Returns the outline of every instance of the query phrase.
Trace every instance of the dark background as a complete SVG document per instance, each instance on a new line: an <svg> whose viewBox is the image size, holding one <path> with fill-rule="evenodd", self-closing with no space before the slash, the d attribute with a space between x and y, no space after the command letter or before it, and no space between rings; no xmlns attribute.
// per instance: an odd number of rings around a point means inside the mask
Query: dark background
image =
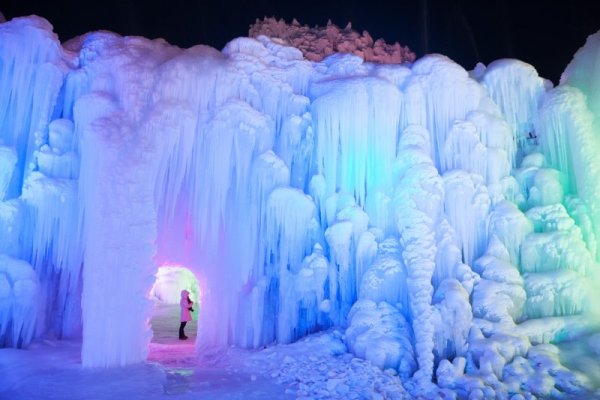
<svg viewBox="0 0 600 400"><path fill-rule="evenodd" d="M540 1L532 0L377 0L335 2L331 0L295 0L291 2L284 0L148 0L144 1L122 0L75 1L71 0L0 0L0 10L8 20L17 16L36 14L49 20L62 41L89 31L104 29L127 35L138 35L151 38L162 37L171 43L183 47L189 47L198 44L207 44L220 49L232 38L247 35L249 26L258 18L273 16L291 21L294 17L302 24L325 25L328 19L342 27L351 22L354 29L359 31L368 30L375 39L381 37L389 43L398 42L409 47L419 57L427 53L441 53L453 59L467 69L472 69L478 61L487 63L500 58L518 58L533 65L543 77L551 79L555 84L577 49L583 45L587 36L600 30L600 0Z"/></svg>

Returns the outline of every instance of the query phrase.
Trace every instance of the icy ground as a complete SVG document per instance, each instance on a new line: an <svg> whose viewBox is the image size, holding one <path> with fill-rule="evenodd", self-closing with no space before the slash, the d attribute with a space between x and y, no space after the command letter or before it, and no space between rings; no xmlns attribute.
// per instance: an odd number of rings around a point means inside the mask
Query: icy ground
<svg viewBox="0 0 600 400"><path fill-rule="evenodd" d="M185 333L191 338L185 342L177 340L178 316L178 305L156 304L152 321L153 335L148 362L120 368L81 368L81 342L46 340L33 343L29 350L0 349L0 399L38 400L55 399L243 399L410 399L399 379L392 370L384 371L346 352L341 333L335 330L313 335L291 345L275 345L259 350L247 350L231 347L223 351L203 352L198 358L193 350L197 327L195 320L188 324ZM559 346L561 362L570 369L587 375L597 388L600 384L600 358L596 352L600 349L598 337L584 339Z"/></svg>
<svg viewBox="0 0 600 400"><path fill-rule="evenodd" d="M310 336L299 342L289 345L277 345L256 351L233 348L196 358L192 341L183 342L175 339L177 329L167 323L178 319L171 312L178 306L160 308L165 313L153 319L155 331L148 362L126 367L104 369L98 368L82 369L80 362L81 342L44 340L33 344L29 350L0 349L0 400L73 399L285 399L411 399L391 370L384 371L346 353L338 332L334 331ZM582 341L561 345L560 360L571 369L587 374L598 385L600 381L600 360L598 354L577 344ZM194 329L187 329L186 333L192 338ZM578 398L600 398L597 394ZM579 397L562 397L572 399Z"/></svg>
<svg viewBox="0 0 600 400"><path fill-rule="evenodd" d="M312 335L292 345L277 345L257 351L233 348L196 357L194 353L195 321L185 329L190 341L177 340L178 316L178 305L156 307L152 322L154 334L147 362L120 368L81 368L81 342L48 340L33 343L28 350L0 349L0 399L38 400L49 399L209 399L264 399L309 398L374 399L382 398L397 399L409 398L397 377L347 353L338 331Z"/></svg>

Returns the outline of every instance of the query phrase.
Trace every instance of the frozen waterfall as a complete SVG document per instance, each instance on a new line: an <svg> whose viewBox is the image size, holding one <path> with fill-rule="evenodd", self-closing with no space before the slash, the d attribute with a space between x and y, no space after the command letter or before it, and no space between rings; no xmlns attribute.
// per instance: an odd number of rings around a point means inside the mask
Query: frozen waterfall
<svg viewBox="0 0 600 400"><path fill-rule="evenodd" d="M33 16L0 23L0 345L22 347L49 331L60 337L81 337L83 366L116 366L146 360L149 338L150 294L159 266L183 265L195 274L202 294L197 349L233 344L253 348L274 342L287 344L311 333L333 327L343 328L348 350L380 367L396 369L409 387L455 388L456 382L486 395L507 392L515 381L508 372L518 369L530 346L567 339L600 329L593 307L600 281L598 238L600 226L600 112L597 85L600 80L600 36L594 34L566 70L556 89L529 65L517 60L499 60L471 74L443 55L430 55L403 65L369 63L354 55L335 54L315 63L304 59L300 51L264 37L234 39L221 51L202 45L182 50L163 41L103 32L89 33L61 44L47 21Z"/></svg>

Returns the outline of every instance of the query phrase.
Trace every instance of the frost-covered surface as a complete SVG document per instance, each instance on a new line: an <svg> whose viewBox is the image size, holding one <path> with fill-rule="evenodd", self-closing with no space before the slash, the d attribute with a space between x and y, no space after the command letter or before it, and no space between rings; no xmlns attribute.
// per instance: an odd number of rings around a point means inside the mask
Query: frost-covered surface
<svg viewBox="0 0 600 400"><path fill-rule="evenodd" d="M0 261L0 335L4 346L25 347L36 337L81 338L82 366L125 366L146 360L150 350L151 291L159 265L182 265L196 277L202 298L195 346L203 355L231 345L259 349L267 345L293 343L312 333L331 329L329 334L310 336L296 356L263 350L257 358L273 373L289 367L280 382L294 386L294 374L310 374L288 394L300 396L372 396L344 380L338 374L377 374L370 382L384 396L457 396L461 398L512 398L590 396L598 383L561 366L557 345L574 343L588 334L593 349L600 322L595 305L600 299L597 237L600 224L600 149L595 129L600 112L586 82L600 80L596 65L600 44L594 35L574 59L555 89L530 66L517 60L500 60L470 73L443 55L428 55L410 64L376 64L350 54L333 54L318 62L307 60L300 50L264 36L233 39L221 52L202 45L183 50L158 40L95 31L60 45L48 22L35 16L0 23ZM158 292L175 289L181 283L158 283ZM326 349L323 360L313 354L320 345ZM379 376L366 362L388 372ZM249 352L243 358L252 365L254 353Z"/></svg>

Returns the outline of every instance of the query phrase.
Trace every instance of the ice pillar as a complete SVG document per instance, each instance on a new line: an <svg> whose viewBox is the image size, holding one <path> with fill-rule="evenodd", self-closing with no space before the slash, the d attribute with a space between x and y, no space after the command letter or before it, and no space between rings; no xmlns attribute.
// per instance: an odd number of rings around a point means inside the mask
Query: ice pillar
<svg viewBox="0 0 600 400"><path fill-rule="evenodd" d="M145 360L151 335L147 325L150 309L146 295L152 283L155 270L152 260L156 235L156 212L154 204L154 183L149 165L152 157L135 157L141 154L140 143L133 144L136 135L112 100L100 94L91 94L79 100L75 108L75 119L82 128L82 200L84 212L84 241L85 247L82 308L83 316L83 333L82 364L87 367L95 367L125 365Z"/></svg>

